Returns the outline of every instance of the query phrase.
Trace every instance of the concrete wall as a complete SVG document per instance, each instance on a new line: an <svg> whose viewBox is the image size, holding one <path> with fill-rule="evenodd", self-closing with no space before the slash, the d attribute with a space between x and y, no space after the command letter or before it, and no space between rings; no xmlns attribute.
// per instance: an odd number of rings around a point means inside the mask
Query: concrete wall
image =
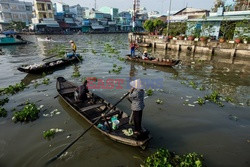
<svg viewBox="0 0 250 167"><path fill-rule="evenodd" d="M164 38L157 36L150 36L141 34L137 34L129 33L129 40L131 41L135 41L138 43L145 43L150 44L154 48L158 48L164 50L168 50L177 52L185 52L193 57L198 57L195 55L204 55L208 56L204 59L207 60L214 60L214 61L230 63L234 64L242 64L249 65L250 67L250 44L246 44L224 43L220 43L217 41L207 42L199 41L177 40L170 40L168 43Z"/></svg>

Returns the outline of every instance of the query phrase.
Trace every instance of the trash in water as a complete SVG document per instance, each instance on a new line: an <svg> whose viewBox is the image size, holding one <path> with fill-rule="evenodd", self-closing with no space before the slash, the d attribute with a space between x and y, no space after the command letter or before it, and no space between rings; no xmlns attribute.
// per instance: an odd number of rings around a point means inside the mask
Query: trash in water
<svg viewBox="0 0 250 167"><path fill-rule="evenodd" d="M238 121L238 117L230 114L229 116L228 116L230 120Z"/></svg>
<svg viewBox="0 0 250 167"><path fill-rule="evenodd" d="M189 105L187 106L194 107L196 106L192 104L188 104Z"/></svg>

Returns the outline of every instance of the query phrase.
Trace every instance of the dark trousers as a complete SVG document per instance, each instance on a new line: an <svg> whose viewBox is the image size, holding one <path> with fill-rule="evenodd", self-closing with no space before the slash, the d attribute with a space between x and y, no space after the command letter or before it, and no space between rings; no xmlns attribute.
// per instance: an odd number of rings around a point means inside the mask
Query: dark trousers
<svg viewBox="0 0 250 167"><path fill-rule="evenodd" d="M136 133L137 132L141 132L142 130L141 124L142 120L142 110L138 110L140 111L133 111L134 123Z"/></svg>

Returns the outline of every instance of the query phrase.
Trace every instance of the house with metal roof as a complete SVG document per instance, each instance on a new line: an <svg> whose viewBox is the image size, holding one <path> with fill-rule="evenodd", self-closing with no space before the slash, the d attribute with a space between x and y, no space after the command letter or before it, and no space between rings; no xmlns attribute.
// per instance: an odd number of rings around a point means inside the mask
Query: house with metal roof
<svg viewBox="0 0 250 167"><path fill-rule="evenodd" d="M200 32L199 36L206 36L215 37L213 38L217 39L220 37L224 36L225 26L228 26L228 30L230 25L231 26L235 26L230 28L231 31L233 29L234 32L232 33L231 37L226 37L229 38L227 39L236 37L239 33L240 29L244 29L247 30L243 32L246 34L241 34L241 36L246 36L250 37L250 10L240 11L224 11L225 7L222 7L218 8L217 12L210 12L209 16L208 17L200 18L193 19L191 18L187 20L187 30L186 35L192 35L195 29L197 31L195 32ZM242 26L243 24L237 24L242 22L244 22L243 21L248 23L248 25L245 23L243 28Z"/></svg>

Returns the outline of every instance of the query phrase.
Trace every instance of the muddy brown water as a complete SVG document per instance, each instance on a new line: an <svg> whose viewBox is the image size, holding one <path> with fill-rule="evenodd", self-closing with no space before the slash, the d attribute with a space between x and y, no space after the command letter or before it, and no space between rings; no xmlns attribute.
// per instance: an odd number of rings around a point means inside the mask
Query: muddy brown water
<svg viewBox="0 0 250 167"><path fill-rule="evenodd" d="M114 142L94 129L90 131L69 149L62 158L54 162L51 166L128 166L139 166L145 158L159 148L166 148L180 154L191 152L196 152L205 156L205 166L238 166L245 167L250 166L250 87L249 66L220 63L213 61L207 61L206 55L192 57L184 53L179 54L172 52L167 53L160 50L149 50L150 55L168 58L180 58L183 62L174 68L158 67L150 65L119 61L116 55L104 51L104 44L108 43L119 51L120 58L129 53L129 47L127 34L96 35L52 36L53 42L37 42L36 37L45 38L45 36L24 36L34 43L27 45L1 47L6 54L0 56L0 87L3 88L21 81L30 86L23 91L9 97L10 101L3 106L8 112L8 116L0 119L0 166L6 167L19 166L41 166L49 159L58 153L74 139L79 136L84 129L88 128L89 124L74 113L72 109L64 103L61 98L53 99L57 94L55 84L57 76L62 76L78 84L83 77L94 76L105 80L111 78L124 80L123 89L102 90L98 89L92 91L114 104L129 88L127 84L129 79L135 77L150 81L157 82L160 89L155 89L153 95L145 99L146 106L143 115L143 124L151 133L153 137L146 151ZM55 46L69 46L69 39L75 40L79 51L85 60L80 65L81 78L72 78L73 67L69 66L45 76L50 79L50 85L41 85L35 88L34 81L41 82L43 79L41 75L32 75L17 71L17 67L23 64L30 64L39 62L46 57L49 50ZM21 109L18 105L29 99L39 105L44 105L39 119L29 123L13 123L11 119L13 115L12 108ZM233 97L234 103L222 102L226 105L222 107L208 101L203 107L195 103L198 97L203 97L213 91L217 90L224 97ZM65 131L58 134L50 141L43 139L43 131L52 128L59 128ZM113 68L113 63L122 66L121 74L109 73ZM129 102L125 100L118 106L126 112L130 113ZM56 109L61 113L50 116L45 115ZM190 81L195 82L198 88L194 89L189 85ZM155 104L158 98L162 100L163 104ZM202 85L206 89L203 91L198 90ZM97 51L95 55L91 50Z"/></svg>

